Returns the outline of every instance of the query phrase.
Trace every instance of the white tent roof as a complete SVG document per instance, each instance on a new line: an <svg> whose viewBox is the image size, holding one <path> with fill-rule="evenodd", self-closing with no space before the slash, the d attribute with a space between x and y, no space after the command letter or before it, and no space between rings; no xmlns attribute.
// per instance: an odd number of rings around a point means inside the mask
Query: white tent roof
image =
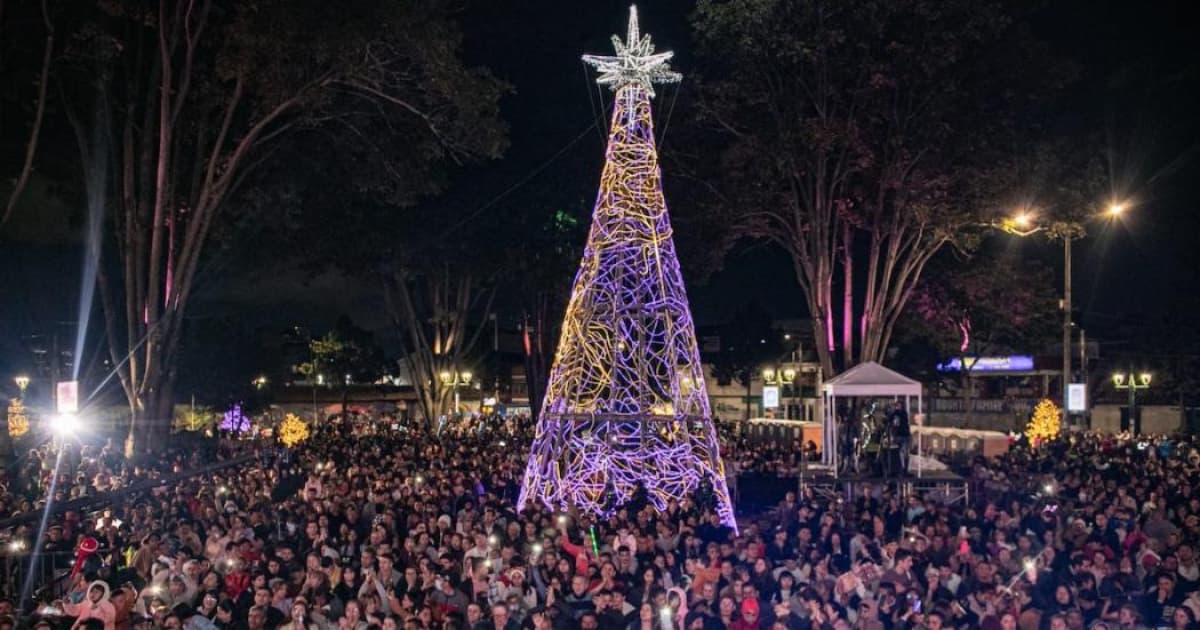
<svg viewBox="0 0 1200 630"><path fill-rule="evenodd" d="M828 396L919 396L923 393L921 383L874 362L868 362L860 364L824 383L824 393Z"/></svg>

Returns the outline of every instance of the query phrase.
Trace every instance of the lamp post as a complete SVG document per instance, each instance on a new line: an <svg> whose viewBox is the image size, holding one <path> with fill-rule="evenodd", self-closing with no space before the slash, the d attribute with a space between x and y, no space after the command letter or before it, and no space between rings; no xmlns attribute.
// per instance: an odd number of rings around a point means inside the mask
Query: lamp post
<svg viewBox="0 0 1200 630"><path fill-rule="evenodd" d="M1061 402L1065 410L1067 404L1068 387L1072 377L1072 359L1071 355L1072 333L1072 241L1083 238L1086 234L1085 224L1075 221L1057 221L1038 225L1034 214L1028 211L1023 211L1000 222L988 225L1007 233L1022 237L1044 232L1052 240L1063 240L1064 271L1062 308L1063 313ZM1125 204L1113 202L1100 217L1112 220L1121 217L1127 208Z"/></svg>
<svg viewBox="0 0 1200 630"><path fill-rule="evenodd" d="M443 385L453 389L454 405L454 412L456 416L459 412L460 403L459 388L467 386L471 383L472 373L468 371L464 371L460 372L456 370L451 371L447 370L440 373L440 378Z"/></svg>
<svg viewBox="0 0 1200 630"><path fill-rule="evenodd" d="M781 388L788 384L794 385L798 371L793 367L789 366L781 369L777 367L773 368L765 368L762 373L765 386L776 386ZM788 419L789 414L787 405L784 405L784 419Z"/></svg>
<svg viewBox="0 0 1200 630"><path fill-rule="evenodd" d="M1151 383L1152 375L1148 372L1135 373L1131 368L1128 373L1113 373L1112 378L1114 389L1128 391L1128 415L1130 428L1134 436L1141 434L1141 422L1137 414L1136 403L1137 390L1148 389Z"/></svg>

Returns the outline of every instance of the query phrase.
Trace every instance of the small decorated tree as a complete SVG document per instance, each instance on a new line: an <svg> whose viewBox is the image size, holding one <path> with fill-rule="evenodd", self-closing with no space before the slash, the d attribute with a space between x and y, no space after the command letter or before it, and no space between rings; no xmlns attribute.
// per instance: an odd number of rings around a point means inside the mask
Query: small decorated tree
<svg viewBox="0 0 1200 630"><path fill-rule="evenodd" d="M223 414L222 419L218 426L218 430L237 435L243 435L248 434L251 430L251 419L244 413L241 403L234 403L230 409Z"/></svg>
<svg viewBox="0 0 1200 630"><path fill-rule="evenodd" d="M294 414L288 413L285 417L279 429L279 440L287 447L291 447L305 440L309 437L309 431L306 423Z"/></svg>
<svg viewBox="0 0 1200 630"><path fill-rule="evenodd" d="M1061 411L1050 399L1043 399L1036 406L1026 429L1026 434L1032 446L1037 446L1044 442L1055 439L1061 431Z"/></svg>
<svg viewBox="0 0 1200 630"><path fill-rule="evenodd" d="M20 398L15 398L10 401L7 412L8 427L9 435L14 438L20 437L29 432L29 422L23 402Z"/></svg>

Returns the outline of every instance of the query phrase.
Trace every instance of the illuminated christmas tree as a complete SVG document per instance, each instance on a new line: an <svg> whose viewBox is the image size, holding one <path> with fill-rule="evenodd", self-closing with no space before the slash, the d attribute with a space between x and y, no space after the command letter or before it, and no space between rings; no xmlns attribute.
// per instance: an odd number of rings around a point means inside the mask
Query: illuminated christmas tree
<svg viewBox="0 0 1200 630"><path fill-rule="evenodd" d="M1061 429L1061 418L1060 409L1051 401L1043 398L1035 407L1033 415L1026 428L1026 434L1032 446L1038 446L1043 442L1052 440L1058 437Z"/></svg>
<svg viewBox="0 0 1200 630"><path fill-rule="evenodd" d="M279 440L287 447L291 447L305 440L309 437L309 431L306 423L294 414L288 413L281 424L279 431Z"/></svg>
<svg viewBox="0 0 1200 630"><path fill-rule="evenodd" d="M243 411L241 403L234 403L228 411L224 413L218 427L220 431L242 435L249 433L252 430L250 418Z"/></svg>
<svg viewBox="0 0 1200 630"><path fill-rule="evenodd" d="M10 401L7 411L7 418L9 435L14 438L22 436L29 432L29 422L23 402L21 398L15 398Z"/></svg>
<svg viewBox="0 0 1200 630"><path fill-rule="evenodd" d="M726 525L736 527L711 416L697 345L662 189L651 116L652 84L678 82L681 76L667 68L672 52L654 53L650 37L639 33L636 8L631 6L627 40L613 36L616 57L585 56L583 60L599 69L598 81L616 92L609 142L589 236L574 283L517 508L521 510L536 501L556 510L574 507L592 514L608 514L644 490L646 499L658 509L706 488L697 498L710 502Z"/></svg>

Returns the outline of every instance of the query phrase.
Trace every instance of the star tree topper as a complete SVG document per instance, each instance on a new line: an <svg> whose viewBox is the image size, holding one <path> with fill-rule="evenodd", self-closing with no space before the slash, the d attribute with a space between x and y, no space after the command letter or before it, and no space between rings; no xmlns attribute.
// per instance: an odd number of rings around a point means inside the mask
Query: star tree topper
<svg viewBox="0 0 1200 630"><path fill-rule="evenodd" d="M682 75L669 69L667 63L673 56L673 52L654 53L654 48L649 35L642 35L639 29L636 5L631 5L627 36L624 42L616 35L612 36L616 56L583 55L583 61L596 67L600 74L596 83L609 86L615 91L627 85L634 85L647 91L650 96L655 96L652 83L676 83L682 79Z"/></svg>

